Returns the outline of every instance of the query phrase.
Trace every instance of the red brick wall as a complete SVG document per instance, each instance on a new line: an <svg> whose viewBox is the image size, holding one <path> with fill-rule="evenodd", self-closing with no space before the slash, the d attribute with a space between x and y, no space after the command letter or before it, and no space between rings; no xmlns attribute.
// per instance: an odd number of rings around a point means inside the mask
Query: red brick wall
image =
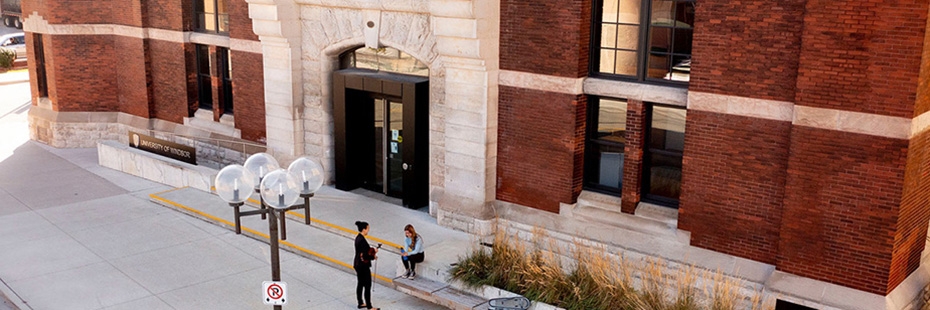
<svg viewBox="0 0 930 310"><path fill-rule="evenodd" d="M188 107L189 102L187 84L187 64L185 60L185 44L155 40L149 40L149 53L152 60L151 72L152 80L153 106L153 117L178 123L183 123L183 118L189 116Z"/></svg>
<svg viewBox="0 0 930 310"><path fill-rule="evenodd" d="M192 19L193 1L189 0L145 0L146 27L180 31L190 31L192 27Z"/></svg>
<svg viewBox="0 0 930 310"><path fill-rule="evenodd" d="M895 235L899 224L899 216L908 141L798 126L793 126L780 241L776 269L795 274L883 295L888 291Z"/></svg>
<svg viewBox="0 0 930 310"><path fill-rule="evenodd" d="M642 101L632 100L628 100L627 107L627 115L625 136L624 155L623 180L622 186L621 211L630 214L634 213L637 205L641 199L641 193L642 189L641 185L643 164L644 136L646 125L646 120L645 105Z"/></svg>
<svg viewBox="0 0 930 310"><path fill-rule="evenodd" d="M583 165L577 152L583 141L579 141L579 128L583 139L583 119L579 120L577 115L585 113L586 100L580 96L501 86L499 100L497 187L497 199L552 212L559 212L559 202L573 203L581 186L580 178L576 178L576 173Z"/></svg>
<svg viewBox="0 0 930 310"><path fill-rule="evenodd" d="M262 54L258 54L236 51L231 51L233 92L235 124L236 128L240 129L242 138L248 140L264 143L266 135L265 126L265 115L264 86Z"/></svg>
<svg viewBox="0 0 930 310"><path fill-rule="evenodd" d="M791 123L785 122L691 110L688 113L682 176L682 192L680 200L678 228L691 232L691 245L772 264L776 262L787 171Z"/></svg>
<svg viewBox="0 0 930 310"><path fill-rule="evenodd" d="M925 35L923 45L923 49L921 55L921 59L917 91L917 97L915 109L913 116L917 116L923 113L930 111L930 34L925 29ZM927 19L926 29L930 29L930 18Z"/></svg>
<svg viewBox="0 0 930 310"><path fill-rule="evenodd" d="M42 7L44 2L45 10L43 17L51 24L114 24L141 27L141 20L142 9L139 1L117 0L96 0L92 1L82 0L33 0L37 7Z"/></svg>
<svg viewBox="0 0 930 310"><path fill-rule="evenodd" d="M258 36L253 32L252 25L252 21L248 15L248 3L244 0L230 0L229 6L230 32L229 34L231 38L251 40L258 41Z"/></svg>
<svg viewBox="0 0 930 310"><path fill-rule="evenodd" d="M116 63L115 70L118 89L113 90L118 92L119 107L118 111L146 118L150 117L149 104L149 92L146 61L147 55L144 50L145 45L142 39L122 36L111 36L114 51L119 51L114 54Z"/></svg>
<svg viewBox="0 0 930 310"><path fill-rule="evenodd" d="M927 204L930 200L930 131L926 131L913 137L910 142L904 179L904 185L897 231L894 237L894 247L888 283L888 291L892 290L920 265L920 256L924 248L927 235L927 225L930 220L930 209Z"/></svg>
<svg viewBox="0 0 930 310"><path fill-rule="evenodd" d="M718 0L700 0L696 2L695 31L693 42L690 90L783 101L794 101L799 49L805 0L767 1L756 0L742 1Z"/></svg>
<svg viewBox="0 0 930 310"><path fill-rule="evenodd" d="M58 111L117 111L119 104L118 94L119 86L117 82L117 69L118 59L113 49L113 36L66 35L47 36L51 42L46 48L46 60L52 59L48 64L49 71L55 71L49 74L50 81L49 85L50 97L53 91L55 95L53 102L57 103Z"/></svg>
<svg viewBox="0 0 930 310"><path fill-rule="evenodd" d="M591 1L575 0L542 1L532 0L505 0L501 2L500 27L500 65L501 69L567 77L582 77L587 75L588 71L591 13Z"/></svg>
<svg viewBox="0 0 930 310"><path fill-rule="evenodd" d="M799 70L797 103L801 105L911 118L913 114L918 82L918 74L925 35L928 6L927 1L902 1L876 2L853 0L811 1L807 2Z"/></svg>

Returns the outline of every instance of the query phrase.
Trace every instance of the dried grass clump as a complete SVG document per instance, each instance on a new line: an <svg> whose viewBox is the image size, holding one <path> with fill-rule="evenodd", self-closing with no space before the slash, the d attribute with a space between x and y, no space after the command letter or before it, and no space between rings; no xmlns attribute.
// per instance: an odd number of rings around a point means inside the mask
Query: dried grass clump
<svg viewBox="0 0 930 310"><path fill-rule="evenodd" d="M647 259L638 264L631 262L620 255L611 255L605 248L587 246L576 240L568 256L564 255L553 239L545 237L540 230L535 230L532 242L520 241L517 236L500 232L496 234L490 251L484 248L476 248L467 256L462 258L450 271L451 279L472 287L488 285L504 289L544 303L571 310L627 309L634 310L687 310L696 309L729 310L734 309L769 310L774 309L774 299L758 291L748 301L740 293L742 281L725 276L720 272L700 272L693 266L680 266L674 273L665 273L671 268L667 262L657 259ZM563 259L571 257L572 265L566 265Z"/></svg>

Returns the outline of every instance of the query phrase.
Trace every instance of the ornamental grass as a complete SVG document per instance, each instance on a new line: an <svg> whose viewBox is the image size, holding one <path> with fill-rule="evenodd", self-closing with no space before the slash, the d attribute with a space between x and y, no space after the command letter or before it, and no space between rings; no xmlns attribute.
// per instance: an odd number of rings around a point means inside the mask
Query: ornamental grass
<svg viewBox="0 0 930 310"><path fill-rule="evenodd" d="M753 310L774 309L774 298L756 292L749 298L744 298L740 291L743 283L738 279L724 276L721 272L702 271L693 266L683 266L671 271L667 262L655 258L633 262L620 255L610 255L605 248L588 246L576 241L566 256L553 240L537 230L530 242L522 241L513 234L497 233L489 249L480 247L472 250L469 255L462 257L450 271L450 278L472 288L489 285L522 295L530 299L571 310L627 309L634 310L689 310L696 309L723 310L748 309Z"/></svg>

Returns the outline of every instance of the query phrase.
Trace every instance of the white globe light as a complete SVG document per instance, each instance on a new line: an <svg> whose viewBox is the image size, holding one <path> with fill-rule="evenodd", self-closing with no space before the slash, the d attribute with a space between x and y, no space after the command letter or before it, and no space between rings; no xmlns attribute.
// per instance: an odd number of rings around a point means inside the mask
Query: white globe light
<svg viewBox="0 0 930 310"><path fill-rule="evenodd" d="M254 190L255 184L255 180L254 176L240 165L229 165L220 170L216 176L214 182L217 195L229 203L242 203L250 197Z"/></svg>
<svg viewBox="0 0 930 310"><path fill-rule="evenodd" d="M244 168L252 174L255 179L252 184L258 186L264 176L272 171L279 169L280 167L276 160L270 155L266 153L256 153L247 158L244 164Z"/></svg>
<svg viewBox="0 0 930 310"><path fill-rule="evenodd" d="M294 175L298 180L298 192L303 195L315 193L322 185L324 180L323 167L315 161L308 157L304 156L297 159L290 164L288 168L288 172Z"/></svg>
<svg viewBox="0 0 930 310"><path fill-rule="evenodd" d="M282 169L278 169L265 175L261 182L261 188L260 193L266 205L276 209L284 209L294 204L299 197L298 188L298 182L295 176Z"/></svg>

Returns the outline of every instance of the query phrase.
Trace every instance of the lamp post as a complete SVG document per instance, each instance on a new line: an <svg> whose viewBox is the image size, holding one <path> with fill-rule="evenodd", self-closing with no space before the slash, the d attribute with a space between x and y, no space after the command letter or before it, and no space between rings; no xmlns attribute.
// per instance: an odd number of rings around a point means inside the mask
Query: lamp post
<svg viewBox="0 0 930 310"><path fill-rule="evenodd" d="M254 176L255 192L259 191L259 186L263 177L272 171L279 169L280 167L277 161L270 155L266 153L257 153L250 156L247 159L244 164L244 168ZM267 209L263 201L259 205L262 210ZM266 220L266 215L262 213L261 218Z"/></svg>
<svg viewBox="0 0 930 310"><path fill-rule="evenodd" d="M299 178L299 196L304 199L305 217L305 224L310 225L311 221L309 205L309 200L322 185L323 181L323 170L321 165L314 161L306 157L300 157L291 163L288 168L288 172Z"/></svg>
<svg viewBox="0 0 930 310"><path fill-rule="evenodd" d="M291 164L288 170L280 169L275 159L266 153L257 153L247 159L244 166L230 165L220 170L215 179L215 187L218 195L234 208L236 233L241 235L241 216L261 215L263 220L267 216L269 227L269 241L271 248L272 281L280 282L279 234L277 212L280 212L280 235L282 240L286 240L285 219L285 211L303 208L305 212L306 224L310 223L309 198L322 186L323 180L322 167L308 157L301 157ZM251 195L253 190L259 193L261 206L258 210L241 212L240 208ZM304 204L294 205L298 197L304 197ZM282 306L275 304L274 309L279 310Z"/></svg>
<svg viewBox="0 0 930 310"><path fill-rule="evenodd" d="M220 170L215 179L214 185L217 193L221 198L229 203L234 209L236 234L241 234L241 225L240 221L241 215L240 208L251 195L257 183L253 175L241 165L229 165Z"/></svg>

